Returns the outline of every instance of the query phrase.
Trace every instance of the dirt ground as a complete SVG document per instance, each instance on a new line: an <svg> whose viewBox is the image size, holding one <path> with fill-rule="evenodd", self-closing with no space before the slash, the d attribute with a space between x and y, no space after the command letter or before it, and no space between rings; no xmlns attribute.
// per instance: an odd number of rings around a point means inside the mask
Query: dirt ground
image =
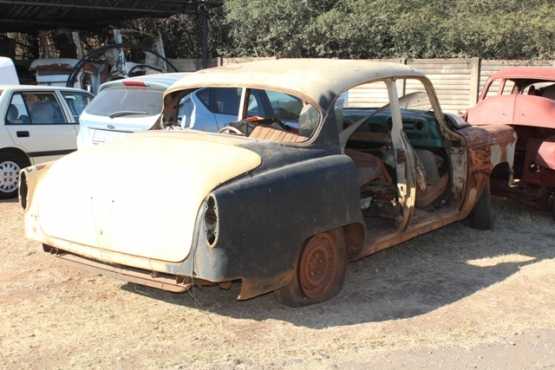
<svg viewBox="0 0 555 370"><path fill-rule="evenodd" d="M120 282L87 270L83 271L40 251L40 245L23 239L22 214L16 202L0 202L0 367L10 369L33 368L75 368L262 369L291 369L442 368L555 369L555 230L553 220L547 215L525 210L503 200L496 200L497 225L494 231L480 232L455 224L350 265L344 289L338 297L324 304L294 310L280 305L271 294L245 302L234 301L240 285L235 284L230 291L217 288L194 289L191 293L175 295Z"/></svg>

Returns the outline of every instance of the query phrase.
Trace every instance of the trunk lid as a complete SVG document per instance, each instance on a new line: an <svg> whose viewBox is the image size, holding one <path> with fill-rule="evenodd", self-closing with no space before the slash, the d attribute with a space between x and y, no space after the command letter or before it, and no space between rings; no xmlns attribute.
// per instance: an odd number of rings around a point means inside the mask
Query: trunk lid
<svg viewBox="0 0 555 370"><path fill-rule="evenodd" d="M238 146L238 140L231 139L211 138L207 135L181 132L150 132L131 135L122 140L76 152L54 163L37 187L34 197L37 207L39 224L43 233L50 237L105 250L169 262L179 262L187 258L193 243L197 213L203 201L210 192L219 185L258 167L261 162L260 156L252 151Z"/></svg>

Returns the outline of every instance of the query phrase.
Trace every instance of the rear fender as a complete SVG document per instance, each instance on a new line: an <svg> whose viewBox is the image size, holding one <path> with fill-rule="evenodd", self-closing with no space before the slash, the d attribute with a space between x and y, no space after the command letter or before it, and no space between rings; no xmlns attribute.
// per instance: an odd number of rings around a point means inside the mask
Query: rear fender
<svg viewBox="0 0 555 370"><path fill-rule="evenodd" d="M247 291L241 293L240 298L244 299L280 288L289 281L294 272L296 261L304 242L314 234L352 224L364 224L360 208L360 200L357 171L352 161L347 155L338 154L304 161L267 171L258 175L244 178L215 190L214 195L218 201L220 218L219 241L215 249L225 248L228 261L224 275L240 277ZM208 266L213 265L208 261L196 261L195 266ZM198 271L198 276L203 276L203 272Z"/></svg>
<svg viewBox="0 0 555 370"><path fill-rule="evenodd" d="M32 207L32 202L35 191L42 178L43 178L48 171L53 162L54 161L31 166L26 168L21 171L19 187L19 200L21 205L23 209L27 210Z"/></svg>

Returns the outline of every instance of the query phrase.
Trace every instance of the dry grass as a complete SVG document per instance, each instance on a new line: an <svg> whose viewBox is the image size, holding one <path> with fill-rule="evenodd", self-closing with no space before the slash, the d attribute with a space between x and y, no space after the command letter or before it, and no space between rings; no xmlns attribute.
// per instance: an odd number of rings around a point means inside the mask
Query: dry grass
<svg viewBox="0 0 555 370"><path fill-rule="evenodd" d="M348 364L369 364L372 359L383 359L382 365L393 359L415 358L425 350L447 353L449 348L475 348L486 345L508 345L515 335L555 329L555 229L549 216L521 209L508 202L496 201L498 217L495 231L480 232L455 224L379 254L350 265L345 287L338 297L324 304L298 309L282 307L269 295L245 302L235 302L238 285L227 291L216 288L195 289L191 294L175 295L119 282L91 272L79 270L41 252L38 244L23 239L21 212L16 203L0 203L0 368L115 368L155 367L160 368L333 368ZM441 367L431 362L428 367Z"/></svg>

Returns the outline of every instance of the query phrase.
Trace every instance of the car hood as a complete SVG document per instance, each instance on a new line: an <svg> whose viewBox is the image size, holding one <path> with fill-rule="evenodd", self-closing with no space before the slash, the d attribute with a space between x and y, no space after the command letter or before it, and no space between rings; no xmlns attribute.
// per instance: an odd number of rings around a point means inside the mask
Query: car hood
<svg viewBox="0 0 555 370"><path fill-rule="evenodd" d="M50 239L69 241L73 245L80 245L123 254L170 262L179 262L187 258L193 243L198 210L206 197L219 185L256 168L261 164L261 157L253 151L240 147L235 140L212 139L207 135L180 133L151 133L133 134L124 139L71 154L52 164L46 173L37 181L32 179L33 171L27 174L29 183L37 183L29 196L30 202L27 220L35 225L26 225L26 230L41 230L33 238L47 244ZM79 247L71 252L80 254Z"/></svg>

